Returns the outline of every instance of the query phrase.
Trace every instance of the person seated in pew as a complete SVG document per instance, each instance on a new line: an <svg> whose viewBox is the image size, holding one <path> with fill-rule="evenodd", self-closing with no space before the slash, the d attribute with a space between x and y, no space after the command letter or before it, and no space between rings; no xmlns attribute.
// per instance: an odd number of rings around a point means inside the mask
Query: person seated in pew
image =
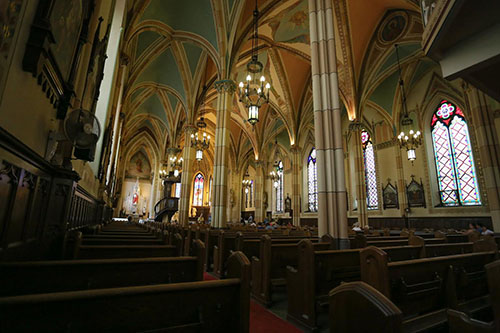
<svg viewBox="0 0 500 333"><path fill-rule="evenodd" d="M470 222L468 228L465 232L466 235L471 234L475 232L476 230L477 232L477 226L475 224L471 223Z"/></svg>
<svg viewBox="0 0 500 333"><path fill-rule="evenodd" d="M493 231L489 229L483 224L479 224L481 228L481 235L493 235L494 233Z"/></svg>
<svg viewBox="0 0 500 333"><path fill-rule="evenodd" d="M363 231L360 226L360 223L359 222L355 222L353 225L352 230L356 232L359 232Z"/></svg>

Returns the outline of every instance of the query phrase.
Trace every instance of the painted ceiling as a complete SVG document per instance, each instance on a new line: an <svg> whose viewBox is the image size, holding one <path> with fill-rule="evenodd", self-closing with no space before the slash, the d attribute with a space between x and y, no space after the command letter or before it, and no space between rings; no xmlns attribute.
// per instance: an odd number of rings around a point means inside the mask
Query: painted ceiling
<svg viewBox="0 0 500 333"><path fill-rule="evenodd" d="M251 56L252 14L256 2L252 0L128 0L129 9L124 35L123 52L128 58L124 109L126 116L124 142L130 146L145 136L151 150L156 150L160 160L166 160L167 147L183 146L184 138L183 125L195 123L202 112L207 121L209 134L215 136L217 93L214 88L214 81L221 79L232 79L237 83L246 77L246 65ZM233 158L260 158L268 156L277 136L282 145L300 143L313 137L313 124L308 0L258 0L259 12L259 59L264 66L264 74L272 86L269 105L261 110L260 122L254 127L247 123L247 113L235 93L230 131ZM393 43L378 42L383 23L398 13L405 17L404 33L397 37L405 75L409 85L414 85L436 65L423 57L418 37L421 30L417 0L335 0L334 5L334 16L340 91L344 114L351 119L361 116L364 104L370 103L391 119L398 92L398 74Z"/></svg>

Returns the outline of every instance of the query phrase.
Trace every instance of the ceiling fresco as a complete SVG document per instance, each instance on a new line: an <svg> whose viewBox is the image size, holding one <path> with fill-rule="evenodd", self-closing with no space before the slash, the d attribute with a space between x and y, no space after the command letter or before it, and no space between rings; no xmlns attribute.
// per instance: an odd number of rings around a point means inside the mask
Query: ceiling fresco
<svg viewBox="0 0 500 333"><path fill-rule="evenodd" d="M185 140L183 128L184 124L194 124L202 112L207 121L208 134L215 135L217 99L214 82L220 79L231 79L238 83L246 77L246 65L251 55L253 0L130 0L123 46L123 51L130 59L125 87L124 112L126 116L124 141L131 147L143 136L147 136L148 149L156 149L159 160L167 160L166 148L181 146ZM407 83L415 86L436 64L422 56L419 37L422 30L418 4L413 0L370 0L368 6L366 0L335 0L333 9L340 94L343 103L342 114L350 119L361 118L364 107L367 103L384 114L382 118L391 119L399 91L396 59L393 43L401 43L400 54ZM264 74L271 85L270 104L262 108L259 123L253 127L247 121L247 112L234 94L230 131L232 159L266 159L277 137L283 147L295 143L304 144L313 138L313 121L308 0L258 0L259 12L259 60L264 64Z"/></svg>

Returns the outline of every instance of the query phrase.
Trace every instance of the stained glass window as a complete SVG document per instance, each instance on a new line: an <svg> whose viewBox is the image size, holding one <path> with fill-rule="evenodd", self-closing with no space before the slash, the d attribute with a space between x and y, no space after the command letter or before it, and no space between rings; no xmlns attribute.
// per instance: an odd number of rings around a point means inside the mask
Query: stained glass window
<svg viewBox="0 0 500 333"><path fill-rule="evenodd" d="M363 155L365 170L365 177L367 200L367 209L378 209L378 199L377 182L376 173L374 152L373 145L370 135L367 131L362 131L361 135L361 139L363 147Z"/></svg>
<svg viewBox="0 0 500 333"><path fill-rule="evenodd" d="M254 184L253 180L251 180L250 191L250 202L249 206L252 207L254 207Z"/></svg>
<svg viewBox="0 0 500 333"><path fill-rule="evenodd" d="M309 154L307 167L308 173L308 199L309 211L314 212L318 212L318 206L317 183L317 174L316 155L316 151L314 147Z"/></svg>
<svg viewBox="0 0 500 333"><path fill-rule="evenodd" d="M441 203L445 206L476 205L481 205L477 176L475 170L474 162L467 123L464 114L460 108L447 100L443 100L439 105L432 118L431 123L431 129L437 172L440 196Z"/></svg>
<svg viewBox="0 0 500 333"><path fill-rule="evenodd" d="M175 186L175 197L180 198L181 192L181 183L176 183Z"/></svg>
<svg viewBox="0 0 500 333"><path fill-rule="evenodd" d="M203 204L203 196L204 182L204 178L202 174L198 173L195 178L194 184L193 199L193 206L202 206Z"/></svg>
<svg viewBox="0 0 500 333"><path fill-rule="evenodd" d="M283 179L284 175L283 170L283 165L282 161L279 161L277 169L277 174L278 178L275 182L274 187L275 185L276 205L276 212L283 212Z"/></svg>

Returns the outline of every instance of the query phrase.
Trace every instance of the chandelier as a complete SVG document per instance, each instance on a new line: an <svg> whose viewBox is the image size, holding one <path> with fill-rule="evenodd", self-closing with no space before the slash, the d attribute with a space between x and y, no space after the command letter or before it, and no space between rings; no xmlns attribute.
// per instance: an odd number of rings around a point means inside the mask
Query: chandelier
<svg viewBox="0 0 500 333"><path fill-rule="evenodd" d="M183 159L182 157L178 159L177 158L176 156L172 156L171 158L170 156L170 165L171 167L174 171L174 176L176 177L178 176L180 171L182 168Z"/></svg>
<svg viewBox="0 0 500 333"><path fill-rule="evenodd" d="M246 179L250 177L248 170L247 168L246 174L245 172L244 179L242 180L242 184L244 188L245 193L248 193L251 186L253 182L252 180Z"/></svg>
<svg viewBox="0 0 500 333"><path fill-rule="evenodd" d="M246 83L242 82L239 83L239 101L244 104L248 111L248 121L251 125L255 125L259 120L259 110L262 105L269 102L269 91L271 86L270 83L266 82L266 78L262 75L263 67L262 63L258 59L258 19L259 13L256 0L255 7L253 14L254 35L252 39L251 61L247 65L247 70Z"/></svg>
<svg viewBox="0 0 500 333"><path fill-rule="evenodd" d="M422 136L420 131L413 128L413 121L409 115L406 101L406 97L400 62L399 54L398 50L398 46L396 43L395 45L399 74L399 83L401 91L401 95L403 111L403 116L401 120L401 128L402 130L398 137L399 144L401 149L406 149L407 153L407 157L409 161L414 162L416 158L416 150L422 143Z"/></svg>
<svg viewBox="0 0 500 333"><path fill-rule="evenodd" d="M168 174L167 169L165 164L163 165L162 165L160 170L159 173L159 178L163 181L168 178Z"/></svg>
<svg viewBox="0 0 500 333"><path fill-rule="evenodd" d="M198 132L194 134L191 134L191 147L194 147L196 150L196 160L200 162L203 158L203 151L209 148L210 142L210 135L207 135L205 131L203 130L203 133L201 139L199 136ZM200 129L203 129L207 126L205 122L203 117L200 117L200 119L197 123L197 127Z"/></svg>

